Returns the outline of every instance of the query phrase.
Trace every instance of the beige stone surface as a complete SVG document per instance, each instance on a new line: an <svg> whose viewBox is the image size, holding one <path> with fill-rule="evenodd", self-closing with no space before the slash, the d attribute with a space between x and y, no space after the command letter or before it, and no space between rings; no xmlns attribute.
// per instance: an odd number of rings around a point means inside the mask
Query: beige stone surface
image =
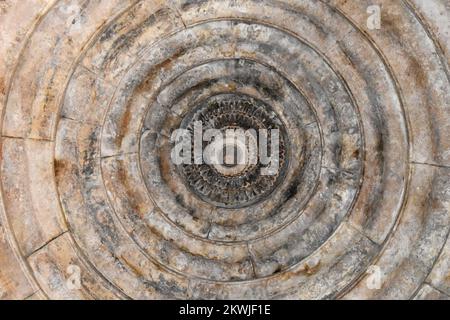
<svg viewBox="0 0 450 320"><path fill-rule="evenodd" d="M0 299L443 299L450 300L450 4L448 0L277 0L98 0L0 0ZM254 167L230 176L205 166L182 168L171 161L171 132L189 125L196 116L230 127L257 125L261 128L280 126L285 140L282 149L285 165L274 179L250 174ZM380 28L371 28L379 8Z"/></svg>

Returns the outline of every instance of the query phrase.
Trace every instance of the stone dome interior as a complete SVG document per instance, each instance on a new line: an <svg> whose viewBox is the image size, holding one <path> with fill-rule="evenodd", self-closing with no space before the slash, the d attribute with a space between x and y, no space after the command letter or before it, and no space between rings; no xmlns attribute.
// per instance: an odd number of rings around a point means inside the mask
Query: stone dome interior
<svg viewBox="0 0 450 320"><path fill-rule="evenodd" d="M450 4L448 0L144 0L5 0L0 2L0 146L0 299L450 299ZM226 134L244 132L243 141ZM173 139L180 131L191 140ZM178 164L173 157L184 156Z"/></svg>

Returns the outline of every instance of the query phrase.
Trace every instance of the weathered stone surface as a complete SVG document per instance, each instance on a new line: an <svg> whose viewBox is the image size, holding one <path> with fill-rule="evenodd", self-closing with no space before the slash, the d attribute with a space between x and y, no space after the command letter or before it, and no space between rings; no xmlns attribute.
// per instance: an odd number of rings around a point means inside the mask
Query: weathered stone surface
<svg viewBox="0 0 450 320"><path fill-rule="evenodd" d="M446 295L446 294L441 292L426 284L420 289L420 290L417 294L414 299L417 300L450 300L450 296Z"/></svg>
<svg viewBox="0 0 450 320"><path fill-rule="evenodd" d="M0 195L0 299L449 299L450 295L450 7L447 0L386 0L372 1L320 0L166 0L110 0L92 1L70 0L0 0L0 108L1 112ZM181 127L193 130L192 118L225 128L279 128L282 132L282 168L275 177L259 177L262 161L244 167L203 165L182 167L172 162L172 133Z"/></svg>
<svg viewBox="0 0 450 320"><path fill-rule="evenodd" d="M0 263L2 267L0 274L0 299L24 299L34 294L34 289L28 278L24 268L19 257L14 254L14 249L10 247L5 228L2 223L0 226Z"/></svg>

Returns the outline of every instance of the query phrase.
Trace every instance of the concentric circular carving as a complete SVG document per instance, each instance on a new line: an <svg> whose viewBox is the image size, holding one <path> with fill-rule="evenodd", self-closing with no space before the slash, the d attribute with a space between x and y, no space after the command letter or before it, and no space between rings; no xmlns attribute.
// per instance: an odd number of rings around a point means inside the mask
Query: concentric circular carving
<svg viewBox="0 0 450 320"><path fill-rule="evenodd" d="M279 183L283 177L288 163L286 154L288 150L286 132L283 124L275 113L263 103L254 99L232 94L221 96L215 96L205 101L184 118L181 124L181 129L186 129L189 134L191 158L188 164L181 164L179 169L190 189L202 199L220 207L231 208L238 208L253 204L268 196ZM201 158L196 165L195 156L195 135L196 125L200 126L199 138L203 139L208 130L218 130L220 134L205 141L200 141ZM272 130L277 137L276 146L273 153L277 155L272 172L263 173L271 163L266 163L263 158L269 158L272 145ZM267 148L259 152L258 147L261 143L265 140Z"/></svg>
<svg viewBox="0 0 450 320"><path fill-rule="evenodd" d="M5 77L0 76L0 98L3 106L1 173L4 209L0 216L0 246L7 248L8 274L18 279L7 294L49 298L222 299L352 299L449 297L449 287L450 176L448 38L442 22L433 13L450 14L443 1L381 1L382 7L364 1L252 1L113 1L105 2L57 1L45 7L6 8L5 30L16 32L11 23L16 12L29 12L22 25L27 30L32 17L40 17L22 39L23 49L15 55L0 45L1 53L8 51ZM15 255L23 269L15 267Z"/></svg>

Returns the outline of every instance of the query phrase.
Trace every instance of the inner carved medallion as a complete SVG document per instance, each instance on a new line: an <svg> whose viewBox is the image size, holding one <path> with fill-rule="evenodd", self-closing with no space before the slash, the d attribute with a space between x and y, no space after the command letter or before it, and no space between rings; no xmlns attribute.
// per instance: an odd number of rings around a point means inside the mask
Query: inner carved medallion
<svg viewBox="0 0 450 320"><path fill-rule="evenodd" d="M240 208L254 204L268 196L279 184L282 180L288 164L287 149L288 143L284 125L272 108L263 102L244 95L230 94L223 94L206 100L184 117L180 128L186 130L194 138L190 139L192 155L190 164L178 164L178 168L188 188L201 199L219 207L228 208ZM201 146L202 152L200 160L196 154L195 135L200 130L202 135ZM211 138L211 130L215 130L216 134ZM220 133L221 139L216 137ZM196 127L201 123L201 128Z"/></svg>

